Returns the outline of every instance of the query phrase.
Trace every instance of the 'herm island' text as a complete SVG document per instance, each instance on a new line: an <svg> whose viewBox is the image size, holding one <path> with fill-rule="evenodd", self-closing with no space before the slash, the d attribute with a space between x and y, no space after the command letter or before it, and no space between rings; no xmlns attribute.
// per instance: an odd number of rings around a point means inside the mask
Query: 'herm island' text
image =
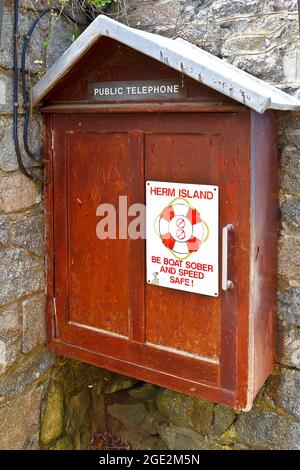
<svg viewBox="0 0 300 470"><path fill-rule="evenodd" d="M192 190L184 188L185 187L179 188L175 188L156 186L150 185L150 194L157 196L164 196L176 198L195 199L202 199L211 200L214 198L214 194L212 191Z"/></svg>

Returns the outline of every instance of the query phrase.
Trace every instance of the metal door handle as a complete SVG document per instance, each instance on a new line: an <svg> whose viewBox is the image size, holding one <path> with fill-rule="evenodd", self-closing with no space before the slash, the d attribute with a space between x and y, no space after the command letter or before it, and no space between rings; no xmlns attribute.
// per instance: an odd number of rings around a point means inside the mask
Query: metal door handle
<svg viewBox="0 0 300 470"><path fill-rule="evenodd" d="M233 288L233 282L230 280L228 280L228 234L229 232L234 230L234 228L232 224L228 224L223 227L222 232L222 290L226 291L227 290Z"/></svg>

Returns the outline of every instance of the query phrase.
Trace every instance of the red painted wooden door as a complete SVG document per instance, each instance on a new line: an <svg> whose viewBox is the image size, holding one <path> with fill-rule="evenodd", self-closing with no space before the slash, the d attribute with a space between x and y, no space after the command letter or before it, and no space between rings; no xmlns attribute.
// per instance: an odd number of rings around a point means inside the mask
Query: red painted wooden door
<svg viewBox="0 0 300 470"><path fill-rule="evenodd" d="M119 223L119 204L124 205L127 196L127 205L145 202L145 180L219 185L220 191L220 235L222 226L230 222L237 227L244 217L238 205L239 179L238 146L238 120L236 113L164 113L160 114L58 115L53 117L54 146L53 161L53 246L54 292L56 311L56 342L61 343L63 352L76 357L76 348L86 352L80 358L108 368L189 393L210 396L216 400L219 392L223 402L231 402L236 386L236 320L237 303L236 290L220 291L219 297L215 298L153 286L145 282L145 239L130 240ZM100 204L109 204L116 209L116 238L100 240L95 232L100 218L96 211ZM238 234L229 251L229 276L236 283L240 269L235 254L239 243ZM240 287L246 292L248 287L240 275Z"/></svg>

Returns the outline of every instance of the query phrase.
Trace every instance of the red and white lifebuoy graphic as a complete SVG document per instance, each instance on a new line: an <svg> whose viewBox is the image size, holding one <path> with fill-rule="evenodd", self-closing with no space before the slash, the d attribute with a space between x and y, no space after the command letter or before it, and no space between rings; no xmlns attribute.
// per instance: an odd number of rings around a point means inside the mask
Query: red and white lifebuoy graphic
<svg viewBox="0 0 300 470"><path fill-rule="evenodd" d="M188 201L182 198L178 198L169 205L163 209L158 219L158 233L164 245L179 259L183 259L189 256L200 248L201 243L205 241L208 235L208 228L205 222L201 218L200 213L188 203Z"/></svg>

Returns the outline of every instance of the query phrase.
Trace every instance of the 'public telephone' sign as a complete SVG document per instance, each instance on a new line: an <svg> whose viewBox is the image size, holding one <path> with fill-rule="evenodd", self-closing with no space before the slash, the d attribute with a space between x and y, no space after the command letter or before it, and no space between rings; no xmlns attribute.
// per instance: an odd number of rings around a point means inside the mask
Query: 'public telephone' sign
<svg viewBox="0 0 300 470"><path fill-rule="evenodd" d="M118 102L123 101L137 101L163 99L175 99L186 98L187 94L187 89L180 80L173 79L159 80L122 81L116 82L102 82L90 83L88 86L88 99L95 101L114 101Z"/></svg>
<svg viewBox="0 0 300 470"><path fill-rule="evenodd" d="M218 296L218 245L219 217L219 198L218 187L210 185L198 185L149 181L146 184L146 208L147 262L147 282L154 285L166 287L211 296Z"/></svg>

